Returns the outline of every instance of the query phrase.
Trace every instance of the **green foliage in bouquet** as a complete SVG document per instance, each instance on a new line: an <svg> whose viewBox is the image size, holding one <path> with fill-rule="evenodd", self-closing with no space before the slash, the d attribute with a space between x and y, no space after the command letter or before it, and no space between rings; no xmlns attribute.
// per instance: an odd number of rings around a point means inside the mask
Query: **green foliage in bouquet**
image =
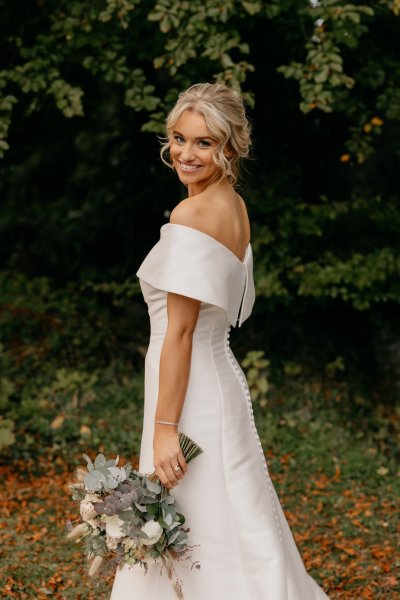
<svg viewBox="0 0 400 600"><path fill-rule="evenodd" d="M167 568L168 576L172 581L174 570L172 560L190 559L187 530L184 528L185 518L177 509L174 498L162 484L155 473L148 475L133 469L129 462L122 467L118 467L119 458L107 460L103 454L98 454L93 462L85 453L83 456L87 463L87 472L78 471L79 481L70 485L73 500L79 503L82 522L69 532L68 537L79 541L83 540L85 553L90 561L89 576L99 572L105 575L119 565L133 566L138 563L147 571L149 564L159 563ZM186 461L189 462L203 452L199 446L180 431L179 440ZM172 583L179 599L182 597L182 585L177 576Z"/></svg>

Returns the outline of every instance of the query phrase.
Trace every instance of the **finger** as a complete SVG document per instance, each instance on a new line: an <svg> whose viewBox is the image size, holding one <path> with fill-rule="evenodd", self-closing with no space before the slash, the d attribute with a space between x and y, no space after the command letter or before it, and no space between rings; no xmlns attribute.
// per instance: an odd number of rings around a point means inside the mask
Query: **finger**
<svg viewBox="0 0 400 600"><path fill-rule="evenodd" d="M157 475L160 480L161 484L166 488L170 490L174 487L170 482L163 467L162 466L158 466L155 470Z"/></svg>
<svg viewBox="0 0 400 600"><path fill-rule="evenodd" d="M182 468L179 463L178 459L177 459L175 464L173 466L172 464L173 471L175 475L179 480L183 479L184 475L183 469ZM175 469L175 465L179 467L179 469Z"/></svg>
<svg viewBox="0 0 400 600"><path fill-rule="evenodd" d="M168 464L164 466L164 470L170 482L173 486L177 485L179 482L173 469L171 464Z"/></svg>
<svg viewBox="0 0 400 600"><path fill-rule="evenodd" d="M188 467L188 465L185 459L184 455L182 451L178 452L177 461L181 468L181 472L185 475L187 471Z"/></svg>
<svg viewBox="0 0 400 600"><path fill-rule="evenodd" d="M175 460L172 466L170 463L169 465L165 465L165 472L168 478L172 484L174 486L178 485L179 481L178 476L177 478L178 473L175 472L173 468L176 464Z"/></svg>

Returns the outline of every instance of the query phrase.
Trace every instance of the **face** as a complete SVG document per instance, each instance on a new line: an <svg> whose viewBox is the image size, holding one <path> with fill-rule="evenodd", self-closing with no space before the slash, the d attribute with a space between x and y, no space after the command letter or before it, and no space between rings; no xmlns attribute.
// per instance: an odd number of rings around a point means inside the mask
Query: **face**
<svg viewBox="0 0 400 600"><path fill-rule="evenodd" d="M204 117L200 113L185 110L180 117L173 128L170 149L170 156L180 180L189 187L189 195L195 195L207 187L207 183L212 177L218 173L220 169L214 162L212 157L216 150L218 145L218 140L214 139L207 127Z"/></svg>

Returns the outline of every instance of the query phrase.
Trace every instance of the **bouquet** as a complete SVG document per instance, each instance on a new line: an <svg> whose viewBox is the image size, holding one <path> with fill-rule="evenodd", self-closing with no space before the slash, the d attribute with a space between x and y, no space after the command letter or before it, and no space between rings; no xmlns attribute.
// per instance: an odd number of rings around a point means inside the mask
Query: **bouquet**
<svg viewBox="0 0 400 600"><path fill-rule="evenodd" d="M97 454L94 464L86 454L82 454L87 464L87 472L81 469L77 471L78 481L69 485L73 500L80 504L80 523L69 531L68 537L79 542L83 540L86 555L90 562L88 572L90 577L96 574L108 575L111 570L119 565L134 565L138 563L147 571L149 564L159 563L166 568L169 578L173 580L174 569L173 560L192 559L188 553L193 546L188 545L188 528L184 529L185 516L177 511L174 498L162 484L155 472L149 475L138 472L128 463L118 468L119 457L107 461L103 454ZM204 451L199 446L180 431L179 442L187 464ZM173 585L178 598L183 598L182 584L176 576ZM200 565L193 563L198 569Z"/></svg>

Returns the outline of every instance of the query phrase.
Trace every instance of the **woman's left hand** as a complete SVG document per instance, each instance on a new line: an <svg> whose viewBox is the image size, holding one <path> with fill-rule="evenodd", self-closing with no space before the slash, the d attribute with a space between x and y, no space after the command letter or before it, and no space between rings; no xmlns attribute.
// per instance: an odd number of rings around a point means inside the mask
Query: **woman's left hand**
<svg viewBox="0 0 400 600"><path fill-rule="evenodd" d="M171 428L171 426L156 424L155 427L153 442L153 452L154 450L153 460L155 471L161 482L167 489L171 489L179 483L187 471L187 464L181 449L179 442L179 435L177 430ZM174 470L175 465L179 465L180 470Z"/></svg>

